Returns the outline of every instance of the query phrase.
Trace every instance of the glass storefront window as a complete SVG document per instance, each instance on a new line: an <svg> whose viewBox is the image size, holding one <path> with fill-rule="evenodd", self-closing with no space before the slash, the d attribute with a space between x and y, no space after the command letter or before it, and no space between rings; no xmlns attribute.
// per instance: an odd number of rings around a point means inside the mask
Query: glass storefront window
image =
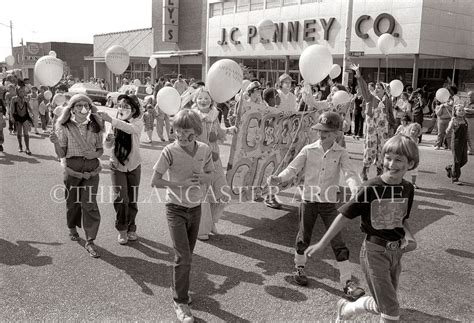
<svg viewBox="0 0 474 323"><path fill-rule="evenodd" d="M299 0L283 0L283 6L286 6L295 5L299 4Z"/></svg>
<svg viewBox="0 0 474 323"><path fill-rule="evenodd" d="M281 5L281 0L266 0L266 8L273 8L280 7Z"/></svg>
<svg viewBox="0 0 474 323"><path fill-rule="evenodd" d="M222 15L222 3L214 3L210 4L210 17L212 17Z"/></svg>
<svg viewBox="0 0 474 323"><path fill-rule="evenodd" d="M250 9L251 11L256 10L262 10L264 6L264 0L250 0Z"/></svg>
<svg viewBox="0 0 474 323"><path fill-rule="evenodd" d="M233 2L224 2L223 5L223 15L229 14L233 14L235 11L235 3Z"/></svg>
<svg viewBox="0 0 474 323"><path fill-rule="evenodd" d="M236 0L236 12L242 12L249 11L249 1L251 0Z"/></svg>

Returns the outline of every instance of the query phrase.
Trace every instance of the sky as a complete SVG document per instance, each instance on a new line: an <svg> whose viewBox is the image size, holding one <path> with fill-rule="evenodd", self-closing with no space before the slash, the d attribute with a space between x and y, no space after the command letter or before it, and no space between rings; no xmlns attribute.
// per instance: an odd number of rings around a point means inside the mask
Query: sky
<svg viewBox="0 0 474 323"><path fill-rule="evenodd" d="M13 46L19 46L22 38L25 42L64 42L93 43L93 35L98 34L145 28L151 28L152 13L151 9L152 1L163 1L160 0L64 0L8 0L2 2L0 9L0 61L4 61L5 57L11 54L10 20L13 24Z"/></svg>

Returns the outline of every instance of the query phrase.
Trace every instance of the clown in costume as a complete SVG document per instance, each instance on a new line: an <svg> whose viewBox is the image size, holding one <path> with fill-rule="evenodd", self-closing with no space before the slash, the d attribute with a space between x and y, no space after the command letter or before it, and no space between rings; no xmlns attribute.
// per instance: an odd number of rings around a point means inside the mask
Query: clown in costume
<svg viewBox="0 0 474 323"><path fill-rule="evenodd" d="M396 122L393 115L392 102L389 97L385 92L383 85L379 83L376 84L375 93L371 94L368 89L367 84L362 76L358 65L351 64L351 68L356 72L355 76L358 80L360 89L363 97L367 104L366 117L366 130L364 140L363 165L361 176L363 181L367 181L370 165L375 164L377 171L377 176L381 175L383 171L383 159L381 154L383 146L393 132L396 126Z"/></svg>
<svg viewBox="0 0 474 323"><path fill-rule="evenodd" d="M225 203L230 196L230 190L224 173L220 156L218 141L225 141L226 133L235 133L236 127L222 128L218 120L218 111L207 89L202 87L196 90L194 98L194 104L192 107L199 115L202 122L202 133L197 140L209 145L211 149L215 170L210 186L206 190L208 194L202 206L201 220L199 230L198 239L203 240L208 240L210 232L217 234L216 224L222 215L225 207Z"/></svg>

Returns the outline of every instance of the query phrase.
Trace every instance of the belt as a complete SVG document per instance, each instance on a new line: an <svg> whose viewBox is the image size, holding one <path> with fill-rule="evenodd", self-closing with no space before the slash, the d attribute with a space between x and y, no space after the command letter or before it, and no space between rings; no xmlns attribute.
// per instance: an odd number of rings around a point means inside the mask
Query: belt
<svg viewBox="0 0 474 323"><path fill-rule="evenodd" d="M366 238L367 241L371 242L380 246L384 247L389 250L395 250L400 249L401 245L401 240L391 241L380 238L376 236L371 235L367 235Z"/></svg>
<svg viewBox="0 0 474 323"><path fill-rule="evenodd" d="M101 165L99 165L96 169L89 172L79 172L75 171L68 167L65 167L65 173L68 175L72 176L72 177L88 179L99 174L102 169Z"/></svg>

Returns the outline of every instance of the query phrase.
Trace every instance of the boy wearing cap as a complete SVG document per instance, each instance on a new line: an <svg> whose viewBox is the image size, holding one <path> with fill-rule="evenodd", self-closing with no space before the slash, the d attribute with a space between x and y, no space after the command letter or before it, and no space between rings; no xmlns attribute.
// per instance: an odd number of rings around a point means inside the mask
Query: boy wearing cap
<svg viewBox="0 0 474 323"><path fill-rule="evenodd" d="M327 230L337 216L337 193L339 189L339 180L341 169L344 173L346 182L351 190L353 196L355 196L359 182L357 173L350 163L347 151L335 142L340 131L342 120L336 112L325 112L319 118L319 122L311 128L319 133L319 138L316 142L306 145L288 166L278 176L272 175L268 178L268 185L278 185L298 175L299 171L304 171L304 183L302 201L299 211L299 228L295 244L295 264L296 270L294 277L296 283L303 286L308 285L308 280L304 270L307 259L304 252L310 244L312 232L318 215L320 215ZM356 286L352 279L349 258L349 252L340 233L331 240L331 245L336 258L340 275L340 280L345 294L355 300L365 294L364 290Z"/></svg>

